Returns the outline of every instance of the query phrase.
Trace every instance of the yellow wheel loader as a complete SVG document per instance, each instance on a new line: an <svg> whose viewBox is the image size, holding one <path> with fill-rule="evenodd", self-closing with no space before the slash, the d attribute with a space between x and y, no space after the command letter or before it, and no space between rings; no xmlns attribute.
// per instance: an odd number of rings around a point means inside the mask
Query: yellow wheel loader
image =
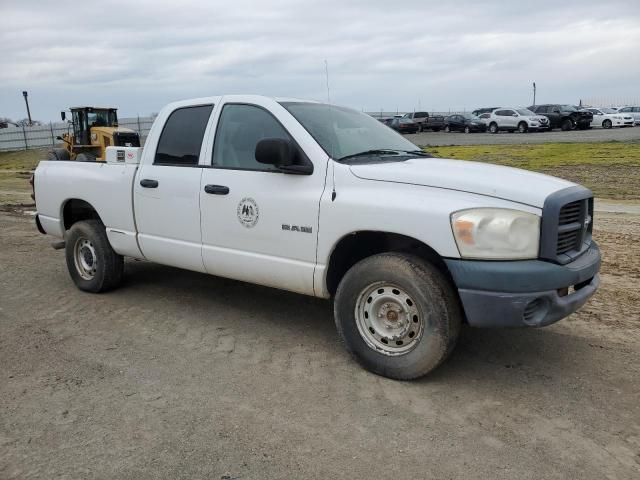
<svg viewBox="0 0 640 480"><path fill-rule="evenodd" d="M68 132L56 138L64 142L63 147L53 148L48 152L48 160L105 161L106 146L123 146L140 147L140 141L138 133L130 129L118 127L117 109L113 108L83 107L74 107L70 109L72 116ZM66 114L63 110L61 114L62 121L66 121Z"/></svg>

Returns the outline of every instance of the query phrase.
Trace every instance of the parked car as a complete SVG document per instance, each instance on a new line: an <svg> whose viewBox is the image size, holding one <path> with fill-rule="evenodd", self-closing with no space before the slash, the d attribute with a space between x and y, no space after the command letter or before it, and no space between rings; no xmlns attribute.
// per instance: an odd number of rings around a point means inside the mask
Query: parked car
<svg viewBox="0 0 640 480"><path fill-rule="evenodd" d="M419 126L419 131L431 130L436 132L441 130L444 126L444 116L440 115L431 115L427 112L409 112L411 113L406 113L403 117L411 120Z"/></svg>
<svg viewBox="0 0 640 480"><path fill-rule="evenodd" d="M620 113L627 114L631 115L634 119L634 124L636 125L640 125L640 106L626 106L621 108L617 111Z"/></svg>
<svg viewBox="0 0 640 480"><path fill-rule="evenodd" d="M588 107L587 110L592 112L593 116L592 126L597 126L608 129L608 128L617 127L634 126L634 117L629 113L621 113L609 108L598 108Z"/></svg>
<svg viewBox="0 0 640 480"><path fill-rule="evenodd" d="M561 104L543 104L528 107L528 109L537 114L546 116L549 120L550 125L550 129L559 128L565 131L571 130L576 128L583 129L588 129L593 118L593 114L585 110L581 110L573 105Z"/></svg>
<svg viewBox="0 0 640 480"><path fill-rule="evenodd" d="M424 375L439 366L452 352L463 322L477 327L546 326L574 313L594 294L599 285L600 251L593 239L593 195L590 190L563 179L496 165L430 157L426 152L363 112L304 100L283 100L251 95L228 95L181 101L165 106L156 118L144 147L107 147L106 162L41 161L35 171L36 226L40 232L55 236L57 248L64 248L70 278L80 290L97 293L116 288L126 274L124 256L332 300L337 330L348 351L366 368L379 375L406 380ZM294 315L287 319L292 329L304 328ZM156 270L158 275L173 275L172 270ZM71 294L61 284L60 296ZM256 301L246 289L246 301ZM111 302L113 296L94 301Z"/></svg>
<svg viewBox="0 0 640 480"><path fill-rule="evenodd" d="M502 130L512 132L517 130L522 133L529 131L549 130L549 122L548 118L542 115L538 115L530 110L522 108L509 108L501 107L488 114L490 117L486 120L490 133L497 133Z"/></svg>
<svg viewBox="0 0 640 480"><path fill-rule="evenodd" d="M487 127L482 121L481 119L476 116L469 113L463 114L456 114L446 117L444 125L445 132L457 131L466 133L477 132L485 132Z"/></svg>
<svg viewBox="0 0 640 480"><path fill-rule="evenodd" d="M394 117L388 125L391 128L402 134L408 134L417 133L419 130L419 126L410 119L409 118L399 117L401 118Z"/></svg>
<svg viewBox="0 0 640 480"><path fill-rule="evenodd" d="M487 113L491 113L492 111L500 107L483 107L485 108L480 108L475 110L471 112L471 114L479 117L481 115Z"/></svg>

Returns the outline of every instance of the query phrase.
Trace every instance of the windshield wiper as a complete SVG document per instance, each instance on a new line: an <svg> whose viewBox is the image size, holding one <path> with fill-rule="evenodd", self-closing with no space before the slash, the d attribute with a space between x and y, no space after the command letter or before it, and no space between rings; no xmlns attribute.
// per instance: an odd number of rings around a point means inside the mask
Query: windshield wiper
<svg viewBox="0 0 640 480"><path fill-rule="evenodd" d="M365 151L341 157L336 160L340 162L346 159L358 157L380 155L396 155L409 154L413 155L420 156L430 157L431 155L421 150L409 150L387 149L374 149Z"/></svg>
<svg viewBox="0 0 640 480"><path fill-rule="evenodd" d="M346 159L364 156L383 155L398 155L398 150L384 149L373 149L348 155L338 158L337 161L342 161Z"/></svg>
<svg viewBox="0 0 640 480"><path fill-rule="evenodd" d="M432 157L432 155L422 150L410 150L412 151L406 150L398 150L398 152L407 153L414 155L428 157Z"/></svg>

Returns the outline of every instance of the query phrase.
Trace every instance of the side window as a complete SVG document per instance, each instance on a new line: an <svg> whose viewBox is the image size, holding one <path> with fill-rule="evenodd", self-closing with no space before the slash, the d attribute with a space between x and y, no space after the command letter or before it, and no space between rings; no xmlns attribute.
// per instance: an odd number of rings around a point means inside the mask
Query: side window
<svg viewBox="0 0 640 480"><path fill-rule="evenodd" d="M259 141L266 138L277 138L292 140L290 136L278 121L267 111L257 106L237 104L226 104L223 109L219 120L214 143L213 156L213 166L227 168L247 170L276 170L276 166L259 163L255 158L255 149Z"/></svg>
<svg viewBox="0 0 640 480"><path fill-rule="evenodd" d="M620 109L617 111L624 113L631 112L632 110L632 108L630 107L625 107Z"/></svg>
<svg viewBox="0 0 640 480"><path fill-rule="evenodd" d="M633 112L638 113L640 112L640 107L634 107L633 110Z"/></svg>
<svg viewBox="0 0 640 480"><path fill-rule="evenodd" d="M428 117L428 114L425 112L417 112L413 115L415 115L415 117L420 118Z"/></svg>
<svg viewBox="0 0 640 480"><path fill-rule="evenodd" d="M193 166L198 164L199 157L203 138L207 123L213 107L212 105L199 106L179 108L171 113L165 124L158 143L154 161L154 165Z"/></svg>
<svg viewBox="0 0 640 480"><path fill-rule="evenodd" d="M495 110L495 115L498 116L506 116L507 114L505 110L497 110L496 112Z"/></svg>

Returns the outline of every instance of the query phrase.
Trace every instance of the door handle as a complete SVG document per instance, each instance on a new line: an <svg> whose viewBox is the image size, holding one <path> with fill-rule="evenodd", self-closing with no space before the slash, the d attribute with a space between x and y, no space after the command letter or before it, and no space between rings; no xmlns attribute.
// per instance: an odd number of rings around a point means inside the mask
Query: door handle
<svg viewBox="0 0 640 480"><path fill-rule="evenodd" d="M222 195L227 195L230 191L229 187L225 186L208 184L204 186L204 191L209 194Z"/></svg>
<svg viewBox="0 0 640 480"><path fill-rule="evenodd" d="M160 183L156 180L148 179L143 179L140 181L140 185L145 188L157 188L159 184Z"/></svg>

